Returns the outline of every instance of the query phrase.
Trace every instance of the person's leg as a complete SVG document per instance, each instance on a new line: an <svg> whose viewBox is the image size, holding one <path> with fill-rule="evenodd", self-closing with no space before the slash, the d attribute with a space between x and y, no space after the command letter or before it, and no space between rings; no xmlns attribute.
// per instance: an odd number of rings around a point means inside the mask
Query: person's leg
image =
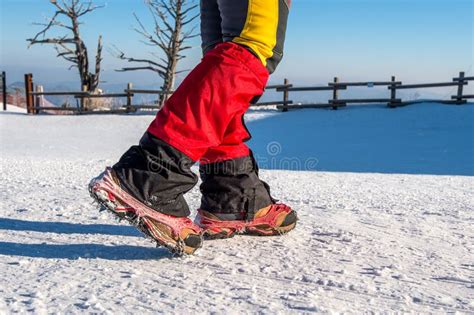
<svg viewBox="0 0 474 315"><path fill-rule="evenodd" d="M160 244L176 250L191 253L201 245L196 238L198 227L189 223L186 217L190 213L182 195L195 185L196 179L190 171L190 166L201 158L209 149L222 143L229 125L237 113L242 113L254 97L262 94L270 73L249 50L235 43L230 42L219 44L207 52L202 60L186 78L158 113L155 119L150 125L139 145L130 148L113 168L109 169L91 182L89 188L94 199L116 214L134 223L139 219L138 226L146 233L152 236ZM241 157L248 154L248 150L242 147Z"/></svg>
<svg viewBox="0 0 474 315"><path fill-rule="evenodd" d="M217 0L221 14L222 24L222 32L225 42L233 42L249 48L261 61L267 68L270 73L273 73L283 56L284 44L289 12L290 0L245 0L241 1L225 0Z"/></svg>
<svg viewBox="0 0 474 315"><path fill-rule="evenodd" d="M243 122L243 116L251 102L244 105L236 112L228 125L223 141L219 145L209 148L201 159L200 165L202 201L197 221L206 231L207 236L211 238L229 237L238 232L246 232L267 235L283 233L292 229L297 220L295 212L283 205L275 205L275 201L270 194L269 186L259 179L257 164L250 150L244 143L250 136ZM222 31L224 35L224 41L237 43L251 51L270 72L274 71L282 56L287 19L289 11L288 3L284 0L260 0L244 1L218 0L222 21ZM252 222L259 219L260 230L254 230ZM235 221L247 221L245 231L242 224Z"/></svg>
<svg viewBox="0 0 474 315"><path fill-rule="evenodd" d="M248 0L244 1L222 0L203 0L201 9L203 38L203 47L208 50L201 62L187 77L167 102L150 125L139 146L132 147L114 167L124 186L138 198L158 211L175 216L188 216L189 212L182 195L194 186L196 181L189 169L193 161L198 161L205 154L210 163L220 160L249 156L249 149L242 143L248 135L241 119L252 100L262 94L270 73L262 66L272 69L281 58L288 13L287 0ZM225 43L218 44L216 48L212 49L220 41L219 34L223 34Z"/></svg>
<svg viewBox="0 0 474 315"><path fill-rule="evenodd" d="M223 42L223 38L221 26L222 21L219 10L217 0L200 0L201 37L201 44L202 50L204 55L218 44Z"/></svg>
<svg viewBox="0 0 474 315"><path fill-rule="evenodd" d="M190 169L194 161L165 142L145 132L138 145L131 147L112 168L108 168L89 183L89 190L92 198L98 202L103 210L108 210L121 220L125 219L159 244L166 247L178 254L191 254L202 245L202 230L188 218L189 208L184 198L183 194L191 189L197 182L197 176Z"/></svg>
<svg viewBox="0 0 474 315"><path fill-rule="evenodd" d="M202 199L200 209L206 211L226 220L250 220L261 209L271 205L274 201L270 194L268 185L259 178L258 167L250 149L244 142L251 137L244 124L243 112L236 115L229 125L222 144L209 149L200 161L200 174L202 181L200 188L202 195Z"/></svg>
<svg viewBox="0 0 474 315"><path fill-rule="evenodd" d="M188 205L184 199L183 194L190 190L197 182L197 176L191 172L190 167L198 157L191 158L177 149L147 131L140 141L139 145L130 148L113 168L127 190L131 192L140 200L157 211L179 217L187 217L190 213ZM223 42L220 12L218 8L217 0L201 0L200 6L202 50L204 54L218 44ZM165 111L174 106L181 107L178 100L174 105L166 104ZM173 126L173 133L179 136L180 131L177 126ZM175 94L183 93L186 88L181 88Z"/></svg>

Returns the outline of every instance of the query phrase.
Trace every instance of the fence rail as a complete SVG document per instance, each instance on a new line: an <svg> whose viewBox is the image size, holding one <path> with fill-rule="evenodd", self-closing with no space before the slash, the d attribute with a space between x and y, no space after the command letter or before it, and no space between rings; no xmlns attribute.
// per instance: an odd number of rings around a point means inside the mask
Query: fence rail
<svg viewBox="0 0 474 315"><path fill-rule="evenodd" d="M83 96L88 95L88 92L36 92L32 91L32 92L28 93L34 96L75 96L73 97L79 96Z"/></svg>
<svg viewBox="0 0 474 315"><path fill-rule="evenodd" d="M431 100L447 104L465 104L468 99L473 99L474 95L464 95L464 88L474 77L466 77L464 72L460 72L458 77L453 78L451 82L429 83L404 84L393 76L387 81L345 82L336 77L325 86L307 86L297 87L290 83L288 79L284 80L283 84L269 85L265 89L283 93L280 100L251 103L251 107L273 106L285 112L289 110L308 108L331 108L336 110L349 104L364 103L386 103L388 107L392 108L421 102L416 100L403 100L397 96L397 91L409 89L419 89L441 87L457 87L457 93L448 100ZM141 109L160 109L159 104L133 105L133 97L139 94L170 95L175 91L168 91L145 89L133 89L133 84L129 83L123 93L116 93L94 94L87 92L44 92L41 87L34 90L33 78L32 74L25 74L25 83L27 113L36 114L42 111L68 111L79 114L126 113L135 112ZM371 88L377 86L386 86L389 92L388 98L340 98L339 92L354 87L366 87ZM290 98L290 92L294 93L304 91L309 92L332 91L332 98L323 103L298 104ZM85 100L100 98L126 98L126 105L114 110L89 110L85 104ZM49 107L40 106L40 98L44 96L71 96L81 101L77 107ZM2 72L2 78L7 77Z"/></svg>
<svg viewBox="0 0 474 315"><path fill-rule="evenodd" d="M171 94L175 92L173 91L169 91L155 90L137 89L127 89L123 91L128 94L156 94L160 95L165 94Z"/></svg>
<svg viewBox="0 0 474 315"><path fill-rule="evenodd" d="M346 87L351 86L356 87L354 86L359 86L364 87L364 86L368 87L379 86L385 86L397 84L402 84L402 82L396 82L389 81L385 82L346 82L330 83L327 85L332 86L344 86Z"/></svg>
<svg viewBox="0 0 474 315"><path fill-rule="evenodd" d="M402 100L400 99L396 99L394 100L390 98L374 98L372 99L343 99L333 100L329 100L329 103L333 104L334 102L335 104L340 103L344 104L351 103L387 103L392 101L399 102Z"/></svg>
<svg viewBox="0 0 474 315"><path fill-rule="evenodd" d="M468 83L467 81L458 81L463 83L454 82L436 83L417 84L403 85L394 86L396 87L389 86L389 89L395 88L396 89L406 89L425 88L444 87L455 86L459 86L460 84L465 85L469 84Z"/></svg>

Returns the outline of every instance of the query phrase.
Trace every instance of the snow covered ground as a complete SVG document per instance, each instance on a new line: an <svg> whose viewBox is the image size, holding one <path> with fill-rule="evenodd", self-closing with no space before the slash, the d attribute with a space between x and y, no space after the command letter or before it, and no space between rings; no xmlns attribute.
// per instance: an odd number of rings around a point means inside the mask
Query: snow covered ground
<svg viewBox="0 0 474 315"><path fill-rule="evenodd" d="M4 115L7 114L13 114L22 113L26 114L26 112L27 112L25 108L23 108L13 105L7 103L7 111L3 113L3 104L4 103L0 102L0 110Z"/></svg>
<svg viewBox="0 0 474 315"><path fill-rule="evenodd" d="M262 177L272 185L274 195L299 211L300 223L292 233L279 238L258 238L241 236L228 240L210 241L193 257L173 258L164 249L156 248L130 226L115 223L107 214L99 214L91 204L86 188L89 179L118 158L123 151L136 142L153 117L147 115L125 116L29 116L18 113L0 113L1 166L0 181L1 214L0 219L0 313L155 313L159 312L226 313L257 312L266 313L359 312L449 312L474 313L474 183L473 176L473 106L452 107L433 104L427 104L393 110L377 107L351 108L338 111L308 110L289 113L254 111L247 116L249 128L254 132L253 146L262 163L271 168L304 169L300 171L284 170L261 170ZM186 197L193 209L199 205L199 192L196 188ZM364 165L364 157L371 162Z"/></svg>

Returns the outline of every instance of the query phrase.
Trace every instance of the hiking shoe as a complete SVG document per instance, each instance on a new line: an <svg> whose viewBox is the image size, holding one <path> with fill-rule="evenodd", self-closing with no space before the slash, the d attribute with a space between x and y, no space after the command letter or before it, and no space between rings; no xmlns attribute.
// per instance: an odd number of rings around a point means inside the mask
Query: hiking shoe
<svg viewBox="0 0 474 315"><path fill-rule="evenodd" d="M202 230L188 218L184 217L176 217L164 214L152 209L139 201L123 189L117 176L112 168L107 168L105 171L91 181L89 185L89 191L92 198L100 204L102 210L107 210L120 220L124 219L136 227L146 235L157 243L157 246L164 246L174 253L179 255L184 254L193 254L196 250L202 246Z"/></svg>
<svg viewBox="0 0 474 315"><path fill-rule="evenodd" d="M221 220L215 215L201 209L198 210L198 214L194 222L202 228L206 239L217 239L230 238L237 234L264 236L282 235L290 231L295 228L297 220L297 214L289 206L282 204L274 204L262 209L257 212L252 220L248 221L227 221Z"/></svg>

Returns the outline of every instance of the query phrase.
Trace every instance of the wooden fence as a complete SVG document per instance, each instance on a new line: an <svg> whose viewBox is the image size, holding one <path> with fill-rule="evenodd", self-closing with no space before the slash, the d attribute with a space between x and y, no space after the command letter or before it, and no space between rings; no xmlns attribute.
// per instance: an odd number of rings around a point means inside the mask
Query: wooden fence
<svg viewBox="0 0 474 315"><path fill-rule="evenodd" d="M392 76L390 81L352 82L342 82L336 77L326 86L302 87L294 87L286 78L283 85L277 86L271 86L266 88L274 88L279 92L283 93L282 101L274 102L267 102L261 105L266 105L273 104L283 111L287 111L292 109L315 108L328 108L337 109L351 104L386 103L388 107L393 108L421 102L426 102L427 100L418 101L414 100L402 101L402 99L397 97L397 91L405 89L419 89L441 87L457 87L457 93L448 100L428 100L430 101L448 104L466 104L468 99L474 98L473 95L464 95L464 86L468 85L468 82L474 80L474 77L466 77L464 72L460 72L459 77L453 78L452 82L414 84L404 84L400 81L397 81L395 76ZM389 92L386 98L369 98L347 99L341 99L339 95L339 91L346 90L350 87L366 87L371 88L375 86L387 86ZM303 104L297 104L289 99L289 92L300 92L303 91L332 91L332 98L325 103Z"/></svg>
<svg viewBox="0 0 474 315"><path fill-rule="evenodd" d="M7 82L6 73L7 72L3 71L0 76L2 82L1 86L2 92L2 96L3 110L6 111L7 109Z"/></svg>
<svg viewBox="0 0 474 315"><path fill-rule="evenodd" d="M132 83L128 83L127 87L123 93L113 93L95 94L88 92L45 92L40 89L34 89L33 76L32 74L25 74L25 92L26 96L27 112L33 114L37 114L41 111L49 111L72 112L78 114L105 114L130 113L142 109L154 109L158 110L161 106L157 105L133 105L132 102L134 96L138 94L153 94L157 95L172 94L174 91L148 90L132 89ZM79 100L79 105L76 107L64 107L41 106L40 101L43 96L71 96ZM126 98L126 105L119 107L121 108L102 110L91 110L87 105L87 100L100 99L109 99L112 98Z"/></svg>
<svg viewBox="0 0 474 315"><path fill-rule="evenodd" d="M388 107L393 108L421 102L416 100L403 101L401 98L397 98L397 91L407 89L419 89L441 87L457 87L457 93L448 100L429 100L447 104L466 104L468 99L473 99L474 95L464 95L464 88L474 77L466 77L464 72L460 72L459 76L455 78L450 82L414 84L404 84L393 76L390 81L368 82L345 82L336 77L326 86L317 86L295 87L286 78L282 85L268 85L265 90L274 90L282 93L282 100L262 102L251 104L251 107L260 107L273 105L284 112L295 109L312 108L328 108L337 109L352 104L385 103ZM133 96L140 94L168 95L174 92L172 91L133 89L133 85L129 83L123 93L92 94L88 92L45 92L40 89L34 90L33 78L32 74L25 74L25 89L27 108L27 112L31 114L37 114L41 111L68 111L79 114L96 114L129 113L144 109L159 109L159 104L147 105L133 105ZM339 91L346 90L351 87L366 87L371 88L376 86L386 86L388 90L387 98L340 98ZM330 91L333 97L325 103L297 104L290 99L290 92L304 92ZM87 107L87 100L100 98L126 98L126 105L112 110L92 110ZM40 106L41 100L43 96L72 96L79 100L79 105L75 107L52 107Z"/></svg>

